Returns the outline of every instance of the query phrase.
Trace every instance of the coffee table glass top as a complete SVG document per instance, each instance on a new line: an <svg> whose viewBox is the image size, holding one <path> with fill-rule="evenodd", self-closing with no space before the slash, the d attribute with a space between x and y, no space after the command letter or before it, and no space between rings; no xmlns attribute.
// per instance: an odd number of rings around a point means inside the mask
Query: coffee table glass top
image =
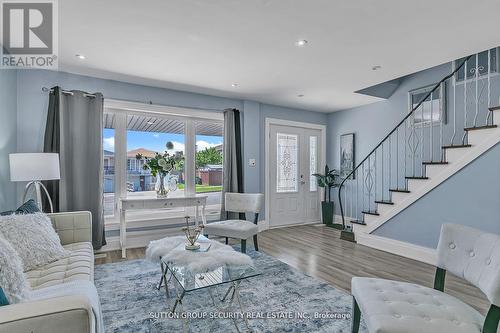
<svg viewBox="0 0 500 333"><path fill-rule="evenodd" d="M238 281L257 276L261 274L254 266L232 266L224 265L204 273L192 272L184 266L176 266L171 264L167 266L167 270L171 273L178 284L181 287L187 292L214 286Z"/></svg>

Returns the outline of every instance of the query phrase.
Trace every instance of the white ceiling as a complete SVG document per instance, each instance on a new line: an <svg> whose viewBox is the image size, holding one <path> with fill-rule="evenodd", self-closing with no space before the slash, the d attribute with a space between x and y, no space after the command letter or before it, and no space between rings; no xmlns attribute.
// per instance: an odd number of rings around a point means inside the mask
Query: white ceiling
<svg viewBox="0 0 500 333"><path fill-rule="evenodd" d="M500 45L500 0L467 1L463 0L417 0L411 1L389 0L183 0L63 0L59 2L60 29L60 70L105 78L234 98L241 98L310 110L328 112L366 104L378 99L353 92L358 90L446 62L482 50ZM293 43L301 38L309 41L306 47L299 48ZM83 61L75 57L76 53L85 55L87 59ZM383 67L377 71L370 70L375 64ZM239 84L235 88L230 85L235 82Z"/></svg>

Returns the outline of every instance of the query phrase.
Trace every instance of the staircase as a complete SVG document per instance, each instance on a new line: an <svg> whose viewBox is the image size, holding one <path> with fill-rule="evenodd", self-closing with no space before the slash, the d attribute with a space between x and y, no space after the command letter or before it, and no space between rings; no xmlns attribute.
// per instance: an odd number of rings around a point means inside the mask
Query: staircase
<svg viewBox="0 0 500 333"><path fill-rule="evenodd" d="M500 80L492 76L491 71L493 50L488 50L466 58L452 69L451 73L426 91L420 93L421 97L408 113L342 181L338 193L340 213L344 227L343 238L352 240L352 232L358 243L371 246L370 238L382 238L370 234L393 217L500 142L500 106L492 106L493 98L492 85ZM497 98L495 105L500 103Z"/></svg>

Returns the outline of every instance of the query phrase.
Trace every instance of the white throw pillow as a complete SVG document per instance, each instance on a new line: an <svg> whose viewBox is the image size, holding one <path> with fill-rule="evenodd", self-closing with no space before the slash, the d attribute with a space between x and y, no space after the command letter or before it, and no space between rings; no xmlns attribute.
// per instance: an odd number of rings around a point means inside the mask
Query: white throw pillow
<svg viewBox="0 0 500 333"><path fill-rule="evenodd" d="M21 302L29 298L31 289L23 272L23 267L21 259L10 243L2 237L0 235L0 286L5 294L10 304L13 304Z"/></svg>
<svg viewBox="0 0 500 333"><path fill-rule="evenodd" d="M62 246L59 238L52 225L50 218L46 215L42 213L36 213L34 214L14 215L4 216L0 217L0 233L12 246L19 255L23 264L24 271L28 271L38 267L60 259L69 255L69 251L65 250Z"/></svg>

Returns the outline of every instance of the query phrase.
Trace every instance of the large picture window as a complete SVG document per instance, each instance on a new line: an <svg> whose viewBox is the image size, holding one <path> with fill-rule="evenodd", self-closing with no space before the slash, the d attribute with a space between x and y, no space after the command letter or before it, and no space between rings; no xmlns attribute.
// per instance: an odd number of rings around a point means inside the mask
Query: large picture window
<svg viewBox="0 0 500 333"><path fill-rule="evenodd" d="M221 117L202 119L198 114L182 116L175 114L133 111L105 108L103 137L104 179L104 208L107 225L118 222L118 197L156 197L155 186L158 180L144 166L146 159L164 151L173 154L181 154L183 158L169 175L177 182L177 190L169 192L168 197L179 197L195 195L208 195L206 214L208 220L219 219L221 205L223 121ZM189 209L176 208L159 210L134 210L127 212L127 221L140 221L144 224L153 224L157 221L171 220L175 226L183 217L192 213ZM166 149L167 142L173 143L173 149ZM191 176L185 173L191 171Z"/></svg>

